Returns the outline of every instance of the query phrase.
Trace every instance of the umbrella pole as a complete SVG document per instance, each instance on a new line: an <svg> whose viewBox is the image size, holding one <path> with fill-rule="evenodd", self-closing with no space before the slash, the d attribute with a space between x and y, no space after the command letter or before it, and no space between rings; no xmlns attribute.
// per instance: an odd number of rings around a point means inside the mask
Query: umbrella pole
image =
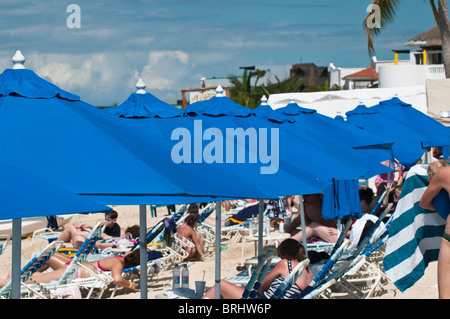
<svg viewBox="0 0 450 319"><path fill-rule="evenodd" d="M11 274L12 286L11 299L20 299L20 293L21 283L20 279L21 267L21 219L12 219L12 258L11 267L12 269Z"/></svg>
<svg viewBox="0 0 450 319"><path fill-rule="evenodd" d="M147 299L147 247L146 228L147 230L146 221L146 205L139 205L140 225L140 240L139 238L140 246L140 277L141 295L141 299Z"/></svg>
<svg viewBox="0 0 450 319"><path fill-rule="evenodd" d="M301 219L302 235L303 245L305 249L306 258L308 258L307 242L306 235L306 229L305 216L303 200L303 195L300 195L300 200L299 198L300 206L300 215Z"/></svg>
<svg viewBox="0 0 450 319"><path fill-rule="evenodd" d="M221 289L220 285L221 275L221 201L216 201L216 207L215 205L216 213L216 219L215 223L216 227L215 248L215 299L220 299L221 295Z"/></svg>
<svg viewBox="0 0 450 319"><path fill-rule="evenodd" d="M259 203L258 222L258 260L259 262L262 258L263 250L263 235L264 219L264 215L263 217L264 211L264 201L260 199Z"/></svg>

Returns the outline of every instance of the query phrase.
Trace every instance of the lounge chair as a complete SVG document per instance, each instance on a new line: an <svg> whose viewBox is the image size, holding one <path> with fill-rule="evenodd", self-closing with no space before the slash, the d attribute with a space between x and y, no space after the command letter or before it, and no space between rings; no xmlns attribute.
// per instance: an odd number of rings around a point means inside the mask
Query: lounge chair
<svg viewBox="0 0 450 319"><path fill-rule="evenodd" d="M0 240L4 240L4 241L0 246L0 256L6 248L8 243L10 239L10 236L8 235L0 235Z"/></svg>
<svg viewBox="0 0 450 319"><path fill-rule="evenodd" d="M247 282L241 299L249 299L247 298L253 299L257 297L258 292L263 280L268 272L270 271L270 266L272 262L273 254L268 254L262 258L258 264L252 272L250 276L248 276Z"/></svg>
<svg viewBox="0 0 450 319"><path fill-rule="evenodd" d="M55 292L58 288L62 288L71 286L84 287L89 290L86 298L90 298L95 288L99 288L101 291L100 296L107 287L108 284L113 281L112 278L105 273L99 270L94 272L83 264L85 262L93 262L104 257L103 255L97 254L93 254L96 242L97 242L103 232L106 225L106 221L102 221L97 223L89 233L84 242L78 250L76 254L72 259L66 270L56 283L43 284L46 288L48 290ZM86 278L76 278L76 274L80 268L81 266L93 276ZM91 264L95 267L97 265Z"/></svg>
<svg viewBox="0 0 450 319"><path fill-rule="evenodd" d="M36 282L33 284L29 284L25 281L32 280L31 276L40 269L41 269L51 256L52 256L57 252L60 247L62 243L61 241L54 241L49 244L32 258L22 269L20 278L21 284L21 294L28 297L41 298L47 298L45 294L52 294L41 287L42 286ZM9 299L11 296L12 290L12 279L3 286L0 290L0 298L5 299Z"/></svg>
<svg viewBox="0 0 450 319"><path fill-rule="evenodd" d="M341 247L337 249L333 255L334 260L326 262L323 273L319 272L316 277L298 298L303 298L307 299L319 297L323 290L324 285L328 287L335 286L342 288L350 294L357 296L357 294L353 293L344 283L348 283L346 276L350 276L359 271L369 255L377 248L378 248L384 233L379 231L382 227L380 227L382 220L390 210L392 204L389 204L380 216L375 224L371 228L354 251L350 252L346 251L345 241ZM367 276L365 280L371 280ZM321 289L321 293L317 292Z"/></svg>

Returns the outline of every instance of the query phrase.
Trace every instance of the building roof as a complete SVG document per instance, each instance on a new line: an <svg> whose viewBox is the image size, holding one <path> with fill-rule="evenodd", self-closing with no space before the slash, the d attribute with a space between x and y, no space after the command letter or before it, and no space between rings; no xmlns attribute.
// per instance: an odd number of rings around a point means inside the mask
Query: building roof
<svg viewBox="0 0 450 319"><path fill-rule="evenodd" d="M373 80L378 80L378 72L376 72L374 68L372 66L370 67L369 67L360 71L348 75L343 78L345 80L370 80L375 81Z"/></svg>
<svg viewBox="0 0 450 319"><path fill-rule="evenodd" d="M406 46L415 44L427 46L441 46L441 44L440 31L438 26L436 26L424 32L417 35L409 40L409 41L405 43Z"/></svg>

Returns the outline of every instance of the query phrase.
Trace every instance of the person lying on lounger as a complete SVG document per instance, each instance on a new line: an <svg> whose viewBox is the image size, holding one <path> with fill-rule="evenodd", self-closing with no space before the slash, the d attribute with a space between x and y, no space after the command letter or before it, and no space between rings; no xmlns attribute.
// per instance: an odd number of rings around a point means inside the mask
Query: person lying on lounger
<svg viewBox="0 0 450 319"><path fill-rule="evenodd" d="M263 281L259 290L259 295L258 299L270 299L278 287L288 275L297 265L297 264L305 259L305 250L304 246L294 239L287 239L278 246L278 254L281 259L275 266L266 276ZM314 276L308 267L307 267L292 286L285 291L284 299L288 299L294 294L300 293L312 280ZM240 299L244 293L244 288L233 284L225 280L221 280L220 287L221 289L220 294L222 299ZM208 290L202 298L205 299L214 299L215 295L215 286L214 286Z"/></svg>
<svg viewBox="0 0 450 319"><path fill-rule="evenodd" d="M110 271L115 284L121 287L125 287L131 289L132 291L136 291L136 285L135 283L124 278L122 274L123 269L134 267L140 264L140 248L122 255L118 255L113 257L108 257L101 259L96 262L96 267L87 262L82 265L95 272L102 271L106 272ZM63 254L57 252L52 256L40 270L33 274L31 278L38 283L48 283L59 280L66 270L71 261L71 258ZM83 267L79 267L75 278L87 278L93 275ZM11 279L9 278L2 280L0 278L0 287L2 287ZM34 283L31 280L26 282L32 284ZM47 271L50 267L53 271Z"/></svg>

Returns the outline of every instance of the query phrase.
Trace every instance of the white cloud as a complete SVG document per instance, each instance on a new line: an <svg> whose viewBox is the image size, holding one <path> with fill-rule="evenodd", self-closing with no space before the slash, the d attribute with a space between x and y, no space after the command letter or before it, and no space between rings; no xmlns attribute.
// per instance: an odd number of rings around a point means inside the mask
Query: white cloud
<svg viewBox="0 0 450 319"><path fill-rule="evenodd" d="M147 85L147 90L157 89L164 91L171 91L175 89L179 90L181 85L186 82L186 78L189 78L192 70L192 63L190 62L190 58L188 54L182 51L154 51L149 53L147 64L142 69L139 73L139 77L142 78Z"/></svg>

